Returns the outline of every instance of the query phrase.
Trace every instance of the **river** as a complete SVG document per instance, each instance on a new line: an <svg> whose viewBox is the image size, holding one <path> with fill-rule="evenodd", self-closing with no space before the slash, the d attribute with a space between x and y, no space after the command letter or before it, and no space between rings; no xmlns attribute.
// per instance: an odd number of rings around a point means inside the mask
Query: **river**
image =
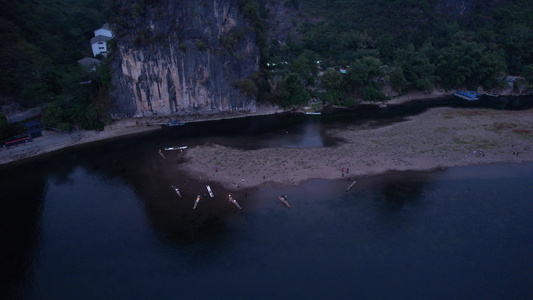
<svg viewBox="0 0 533 300"><path fill-rule="evenodd" d="M244 210L239 210L225 199L226 192L213 183L215 198L202 200L195 211L192 207L197 190L203 183L195 182L184 174L167 174L158 169L156 149L178 140L189 145L215 143L247 149L266 147L327 147L338 142L324 134L324 129L355 122L361 126L378 126L427 109L427 102L414 102L409 106L362 109L356 112L326 114L322 116L285 115L212 122L103 141L57 152L1 167L0 234L0 299L302 299L348 298L371 299L452 299L530 299L533 294L533 164L500 164L449 169L430 172L395 172L359 179L353 190L345 191L349 182L344 180L312 180L299 186L284 187L264 186L239 194L238 200ZM489 99L487 103L496 105L495 109L524 109L512 99L504 103ZM188 182L181 200L168 184L176 180ZM293 208L287 208L276 198L276 194L286 194ZM441 105L465 105L455 100Z"/></svg>

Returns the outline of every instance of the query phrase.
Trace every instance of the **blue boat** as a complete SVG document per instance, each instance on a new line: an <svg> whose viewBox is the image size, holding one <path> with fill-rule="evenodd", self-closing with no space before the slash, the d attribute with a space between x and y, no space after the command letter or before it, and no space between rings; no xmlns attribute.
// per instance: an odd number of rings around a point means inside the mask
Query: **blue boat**
<svg viewBox="0 0 533 300"><path fill-rule="evenodd" d="M172 127L185 125L186 124L177 120L172 120L174 121L171 121L167 123L160 125L163 127Z"/></svg>
<svg viewBox="0 0 533 300"><path fill-rule="evenodd" d="M479 94L476 92L471 91L469 92L458 91L453 94L453 95L460 98L470 101L477 100L479 100Z"/></svg>

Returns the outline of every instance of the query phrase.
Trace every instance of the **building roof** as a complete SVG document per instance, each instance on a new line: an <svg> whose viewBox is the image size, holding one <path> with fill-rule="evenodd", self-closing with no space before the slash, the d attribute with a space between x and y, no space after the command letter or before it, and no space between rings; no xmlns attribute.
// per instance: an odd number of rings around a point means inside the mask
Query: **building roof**
<svg viewBox="0 0 533 300"><path fill-rule="evenodd" d="M37 108L32 108L25 111L20 112L12 114L5 114L8 124L17 123L24 121L24 120L40 116L41 112L41 108L35 107Z"/></svg>
<svg viewBox="0 0 533 300"><path fill-rule="evenodd" d="M113 34L111 29L110 28L109 23L105 23L103 26L95 30L94 31L96 37L98 31L106 31L110 33L108 34L104 33L104 35L108 36L110 35L112 36Z"/></svg>
<svg viewBox="0 0 533 300"><path fill-rule="evenodd" d="M77 63L85 67L91 67L95 65L97 65L101 62L99 60L94 58L89 57L85 57L77 61Z"/></svg>
<svg viewBox="0 0 533 300"><path fill-rule="evenodd" d="M113 38L101 35L97 35L99 36L96 36L92 38L91 37L90 43L93 44L99 42L105 42Z"/></svg>

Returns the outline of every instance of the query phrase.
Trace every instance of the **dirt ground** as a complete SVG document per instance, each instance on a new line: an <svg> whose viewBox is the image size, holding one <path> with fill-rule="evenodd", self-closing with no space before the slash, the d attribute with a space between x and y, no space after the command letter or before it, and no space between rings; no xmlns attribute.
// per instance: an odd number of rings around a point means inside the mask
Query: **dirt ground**
<svg viewBox="0 0 533 300"><path fill-rule="evenodd" d="M533 110L523 111L497 111L485 109L468 109L436 108L403 122L375 129L360 129L353 127L335 130L327 133L343 140L338 146L325 148L298 149L294 148L271 148L255 150L242 150L216 145L199 146L187 149L185 156L188 160L184 167L195 176L206 178L219 182L229 189L252 187L268 182L292 185L314 178L329 179L352 178L383 173L392 170L429 170L448 167L505 162L523 163L533 161Z"/></svg>

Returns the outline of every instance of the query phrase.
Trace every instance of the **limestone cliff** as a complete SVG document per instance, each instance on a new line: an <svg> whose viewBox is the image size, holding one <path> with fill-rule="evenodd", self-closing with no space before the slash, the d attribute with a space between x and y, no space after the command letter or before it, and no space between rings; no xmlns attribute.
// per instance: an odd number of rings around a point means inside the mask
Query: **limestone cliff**
<svg viewBox="0 0 533 300"><path fill-rule="evenodd" d="M238 89L236 83L245 81L259 71L260 54L256 42L255 32L244 16L237 0L206 0L184 1L166 0L154 1L114 0L111 8L117 13L113 20L115 35L113 51L111 56L113 77L113 95L116 99L116 111L129 116L167 115L189 113L206 113L239 109L253 109L256 105L256 96Z"/></svg>

